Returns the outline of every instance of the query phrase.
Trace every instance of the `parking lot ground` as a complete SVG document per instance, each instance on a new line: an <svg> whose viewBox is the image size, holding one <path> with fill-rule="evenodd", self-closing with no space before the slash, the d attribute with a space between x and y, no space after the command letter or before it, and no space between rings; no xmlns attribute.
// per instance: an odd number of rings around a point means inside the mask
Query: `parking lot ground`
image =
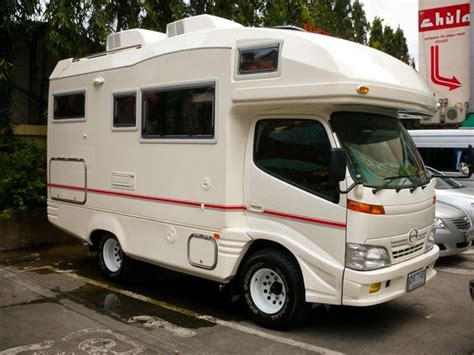
<svg viewBox="0 0 474 355"><path fill-rule="evenodd" d="M474 277L474 251L438 261L438 275L428 285L392 302L368 308L342 307L316 307L301 326L285 332L272 331L254 325L242 311L237 302L231 302L216 283L152 267L144 268L133 283L116 285L105 280L98 271L96 260L81 243L59 247L20 251L0 254L0 293L0 354L35 353L103 353L110 352L131 354L146 353L186 354L203 353L245 353L249 354L288 353L341 353L370 354L391 353L474 354L474 304L469 297L468 280ZM22 258L39 252L41 258Z"/></svg>

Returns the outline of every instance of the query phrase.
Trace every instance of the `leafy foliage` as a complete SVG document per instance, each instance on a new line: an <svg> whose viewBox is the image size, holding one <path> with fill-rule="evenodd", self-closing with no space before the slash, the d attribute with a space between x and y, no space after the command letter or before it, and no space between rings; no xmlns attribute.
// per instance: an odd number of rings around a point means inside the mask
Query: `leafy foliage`
<svg viewBox="0 0 474 355"><path fill-rule="evenodd" d="M14 139L10 146L10 152L0 160L0 218L8 217L13 210L24 210L30 206L36 206L43 205L46 199L45 195L46 187L46 152L38 147L33 141L28 141L20 139Z"/></svg>
<svg viewBox="0 0 474 355"><path fill-rule="evenodd" d="M375 17L372 23L368 45L371 47L381 50L406 63L414 67L415 60L409 55L407 41L403 31L399 26L395 32L390 26L383 26L383 20L378 17Z"/></svg>

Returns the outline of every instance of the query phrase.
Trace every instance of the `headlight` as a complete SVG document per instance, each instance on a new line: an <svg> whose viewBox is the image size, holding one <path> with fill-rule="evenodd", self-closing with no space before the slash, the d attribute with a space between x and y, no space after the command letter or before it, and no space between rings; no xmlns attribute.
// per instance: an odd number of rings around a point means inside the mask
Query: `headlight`
<svg viewBox="0 0 474 355"><path fill-rule="evenodd" d="M434 246L435 242L435 234L434 230L431 230L428 234L428 236L426 242L426 249L428 250L432 248Z"/></svg>
<svg viewBox="0 0 474 355"><path fill-rule="evenodd" d="M387 250L383 247L360 244L348 243L346 245L346 267L350 268L350 269L366 271L381 268L390 264L390 259Z"/></svg>
<svg viewBox="0 0 474 355"><path fill-rule="evenodd" d="M435 221L434 219L435 224L435 228L438 229L447 229L447 228L442 219L435 217Z"/></svg>

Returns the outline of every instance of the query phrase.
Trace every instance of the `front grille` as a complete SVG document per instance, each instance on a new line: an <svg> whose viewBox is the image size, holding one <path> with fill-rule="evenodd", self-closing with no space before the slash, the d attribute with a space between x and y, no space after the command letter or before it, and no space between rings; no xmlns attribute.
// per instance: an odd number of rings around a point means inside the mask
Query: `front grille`
<svg viewBox="0 0 474 355"><path fill-rule="evenodd" d="M424 239L422 239L417 242L417 243L413 245L409 245L408 243L404 243L403 245L393 246L392 244L392 253L393 259L398 259L415 253L423 249L424 245Z"/></svg>
<svg viewBox="0 0 474 355"><path fill-rule="evenodd" d="M467 217L463 217L461 218L456 218L451 220L454 225L459 229L462 230L466 230L470 228L471 226L469 219Z"/></svg>

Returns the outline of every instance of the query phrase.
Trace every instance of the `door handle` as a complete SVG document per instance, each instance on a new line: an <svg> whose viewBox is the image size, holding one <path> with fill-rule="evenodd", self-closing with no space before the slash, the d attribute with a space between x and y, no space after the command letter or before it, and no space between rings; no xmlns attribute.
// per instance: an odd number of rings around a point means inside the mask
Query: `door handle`
<svg viewBox="0 0 474 355"><path fill-rule="evenodd" d="M258 212L260 213L264 211L263 205L261 203L253 201L250 201L247 206L247 210L254 212Z"/></svg>

